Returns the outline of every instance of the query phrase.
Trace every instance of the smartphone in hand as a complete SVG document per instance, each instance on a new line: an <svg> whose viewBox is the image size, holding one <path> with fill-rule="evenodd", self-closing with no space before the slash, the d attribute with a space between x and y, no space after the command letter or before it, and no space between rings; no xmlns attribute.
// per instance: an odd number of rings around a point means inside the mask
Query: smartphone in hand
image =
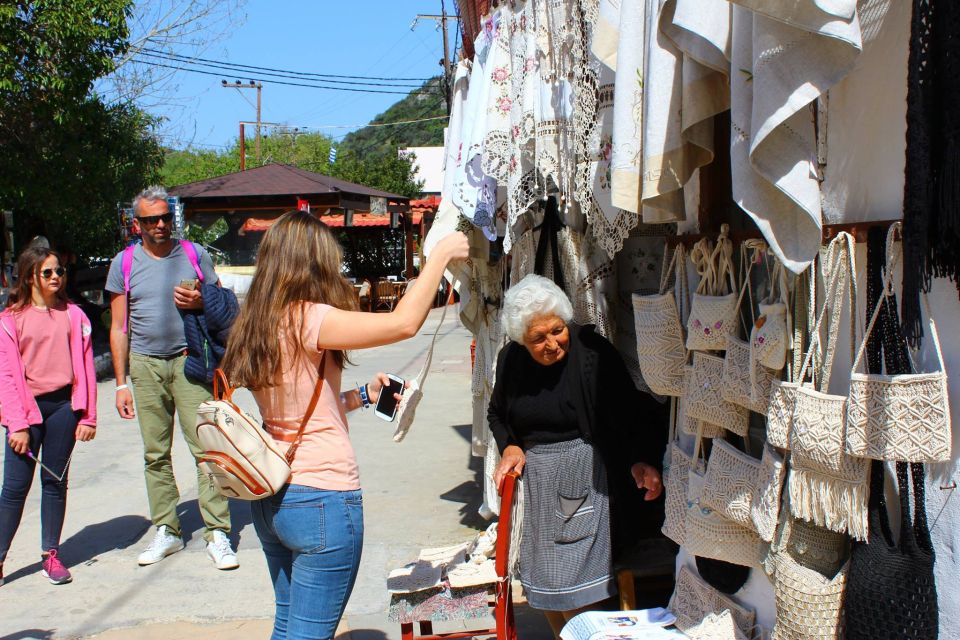
<svg viewBox="0 0 960 640"><path fill-rule="evenodd" d="M197 285L197 279L192 279L190 280L181 280L179 284L180 288L191 290L195 290Z"/></svg>
<svg viewBox="0 0 960 640"><path fill-rule="evenodd" d="M389 385L384 386L381 390L375 407L374 414L378 417L386 421L390 422L395 419L398 407L399 401L395 398L395 394L401 394L404 387L404 380L393 374L387 374L389 381Z"/></svg>

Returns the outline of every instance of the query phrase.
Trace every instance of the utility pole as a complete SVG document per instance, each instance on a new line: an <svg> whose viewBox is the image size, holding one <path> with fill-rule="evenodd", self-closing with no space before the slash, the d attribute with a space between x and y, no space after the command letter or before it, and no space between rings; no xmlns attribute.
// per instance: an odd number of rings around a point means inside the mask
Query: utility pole
<svg viewBox="0 0 960 640"><path fill-rule="evenodd" d="M258 165L260 164L261 156L261 103L262 83L249 80L248 84L244 84L237 80L230 84L226 80L222 80L220 85L224 88L243 89L256 89L257 93L256 106L256 157ZM245 161L241 158L241 165ZM241 146L243 142L241 137Z"/></svg>
<svg viewBox="0 0 960 640"><path fill-rule="evenodd" d="M451 16L446 13L444 0L441 0L441 14L437 15L433 14L418 14L411 25L411 31L415 28L420 20L433 20L438 21L442 31L443 45L443 59L441 63L443 70L443 81L447 115L450 115L452 98L451 94L452 88L452 68L449 51L447 20L459 20L460 16Z"/></svg>

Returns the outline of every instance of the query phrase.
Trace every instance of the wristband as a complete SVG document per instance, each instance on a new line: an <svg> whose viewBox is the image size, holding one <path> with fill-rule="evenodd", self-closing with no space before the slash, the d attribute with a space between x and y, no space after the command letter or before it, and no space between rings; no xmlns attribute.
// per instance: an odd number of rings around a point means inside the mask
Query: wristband
<svg viewBox="0 0 960 640"><path fill-rule="evenodd" d="M116 386L115 391L119 391L121 390L128 389L129 388L127 384L124 384Z"/></svg>
<svg viewBox="0 0 960 640"><path fill-rule="evenodd" d="M367 389L367 385L363 385L362 387L358 385L357 387L359 394L361 402L361 406L365 409L371 405L368 394Z"/></svg>

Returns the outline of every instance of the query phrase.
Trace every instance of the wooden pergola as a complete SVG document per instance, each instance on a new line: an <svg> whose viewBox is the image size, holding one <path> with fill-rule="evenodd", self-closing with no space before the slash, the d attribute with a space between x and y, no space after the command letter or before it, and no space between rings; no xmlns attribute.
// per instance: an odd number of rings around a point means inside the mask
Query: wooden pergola
<svg viewBox="0 0 960 640"><path fill-rule="evenodd" d="M170 194L180 197L186 221L204 225L221 218L225 219L232 234L241 239L246 232L263 231L285 211L309 206L310 212L331 225L347 228L364 227L403 228L405 250L405 270L408 277L413 276L413 230L422 217L411 214L409 198L284 164L273 163L256 168L177 186L170 189Z"/></svg>

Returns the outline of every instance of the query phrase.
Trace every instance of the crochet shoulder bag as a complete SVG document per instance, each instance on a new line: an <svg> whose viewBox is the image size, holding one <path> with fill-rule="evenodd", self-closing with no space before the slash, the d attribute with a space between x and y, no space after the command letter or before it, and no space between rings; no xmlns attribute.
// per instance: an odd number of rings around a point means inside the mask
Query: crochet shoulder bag
<svg viewBox="0 0 960 640"><path fill-rule="evenodd" d="M729 225L723 224L715 247L706 239L699 241L691 251L691 259L701 277L692 301L690 314L687 323L687 350L724 350L726 346L725 336L736 331L737 299L735 278L732 260L733 246L728 237Z"/></svg>
<svg viewBox="0 0 960 640"><path fill-rule="evenodd" d="M637 343L637 356L643 379L653 392L661 395L678 396L682 395L684 368L687 356L681 321L681 316L687 287L686 278L686 254L683 245L678 244L668 265L666 259L670 249L665 248L659 293L655 295L642 295L635 292L632 296ZM671 272L674 276L674 293L666 292Z"/></svg>
<svg viewBox="0 0 960 640"><path fill-rule="evenodd" d="M691 418L715 425L741 436L746 435L749 424L749 412L747 408L725 400L721 396L723 381L724 358L698 351L693 354L692 367L686 381L683 400L686 404L686 415Z"/></svg>
<svg viewBox="0 0 960 640"><path fill-rule="evenodd" d="M663 478L665 493L665 514L662 533L679 545L685 545L685 526L687 503L688 482L690 470L693 466L702 474L704 464L699 457L693 458L685 451L676 438L676 423L680 418L678 414L678 399L672 399L669 445L665 456Z"/></svg>
<svg viewBox="0 0 960 640"><path fill-rule="evenodd" d="M690 469L688 481L688 494L685 527L685 547L690 554L701 557L713 559L751 568L760 567L765 551L763 543L755 532L746 526L730 519L705 504L702 499L706 475ZM702 439L697 437L693 460L701 454Z"/></svg>
<svg viewBox="0 0 960 640"><path fill-rule="evenodd" d="M787 304L788 292L785 270L781 262L774 257L775 262L770 281L770 295L767 300L759 304L760 316L754 321L750 337L751 362L775 370L780 370L785 366L787 353L790 348L791 329ZM778 293L776 298L773 293L775 289Z"/></svg>
<svg viewBox="0 0 960 640"><path fill-rule="evenodd" d="M702 580L686 565L682 565L676 579L674 591L667 606L677 618L675 624L677 628L684 632L699 625L711 614L717 615L728 609L734 621L737 630L746 637L751 637L756 621L756 612L739 604L729 597L721 593Z"/></svg>
<svg viewBox="0 0 960 640"><path fill-rule="evenodd" d="M393 438L394 442L401 442L409 431L414 420L417 408L423 397L423 387L431 365L434 349L439 332L443 324L449 305L445 305L430 344L424 364L415 378L411 380L402 392L402 396L398 407L397 424Z"/></svg>
<svg viewBox="0 0 960 640"><path fill-rule="evenodd" d="M762 365L754 363L751 358L751 344L730 333L725 337L727 341L722 373L723 379L720 394L722 399L758 413L765 413L768 405L771 384L777 376L777 372ZM751 276L753 266L762 260L766 245L762 240L748 240L741 245L741 272L743 281L738 302L738 313L742 324L744 315L741 306L745 291L751 319L754 315L754 305L752 293ZM756 323L752 320L751 327ZM749 329L744 327L747 334Z"/></svg>
<svg viewBox="0 0 960 640"><path fill-rule="evenodd" d="M828 337L825 361L828 367L820 377L820 390L801 385L796 387L790 436L792 449L788 482L792 515L838 532L847 532L856 539L865 540L867 533L868 466L865 460L851 457L845 453L844 444L847 397L827 393L837 332L832 326L838 325L844 303L848 302L851 324L851 353L856 319L856 290L853 236L842 231L829 245L823 267L827 289L823 310L812 333L811 346L798 379L803 380L819 341L821 324L825 316L831 316L831 328Z"/></svg>
<svg viewBox="0 0 960 640"><path fill-rule="evenodd" d="M759 466L757 470L756 485L750 507L750 514L753 525L762 540L769 543L773 540L781 506L781 495L786 472L785 462L776 449L767 442L764 447Z"/></svg>
<svg viewBox="0 0 960 640"><path fill-rule="evenodd" d="M901 226L899 222L891 226L887 236L887 265L883 288L856 356L851 377L847 415L846 450L850 455L874 459L916 462L943 462L951 460L951 425L946 372L937 330L926 295L922 294L929 322L931 336L939 363L939 371L928 373L890 372L886 374L857 372L871 335L880 320L884 327L884 350L901 349L909 354L897 320L889 312L896 313L895 295L893 291L893 273L902 255L901 251L893 251L894 232ZM911 369L918 370L911 357Z"/></svg>
<svg viewBox="0 0 960 640"><path fill-rule="evenodd" d="M755 493L760 461L737 449L732 444L720 439L714 439L700 497L701 504L719 513L728 519L751 529L755 528L749 511Z"/></svg>
<svg viewBox="0 0 960 640"><path fill-rule="evenodd" d="M871 474L870 533L868 542L855 544L852 552L845 603L847 638L851 640L934 640L938 635L938 603L934 573L934 555L926 519L923 464L910 464L914 496L913 523L910 522L910 483L907 477L908 462L896 462L901 518L899 545L894 542L884 498L883 478L885 464L873 460Z"/></svg>

